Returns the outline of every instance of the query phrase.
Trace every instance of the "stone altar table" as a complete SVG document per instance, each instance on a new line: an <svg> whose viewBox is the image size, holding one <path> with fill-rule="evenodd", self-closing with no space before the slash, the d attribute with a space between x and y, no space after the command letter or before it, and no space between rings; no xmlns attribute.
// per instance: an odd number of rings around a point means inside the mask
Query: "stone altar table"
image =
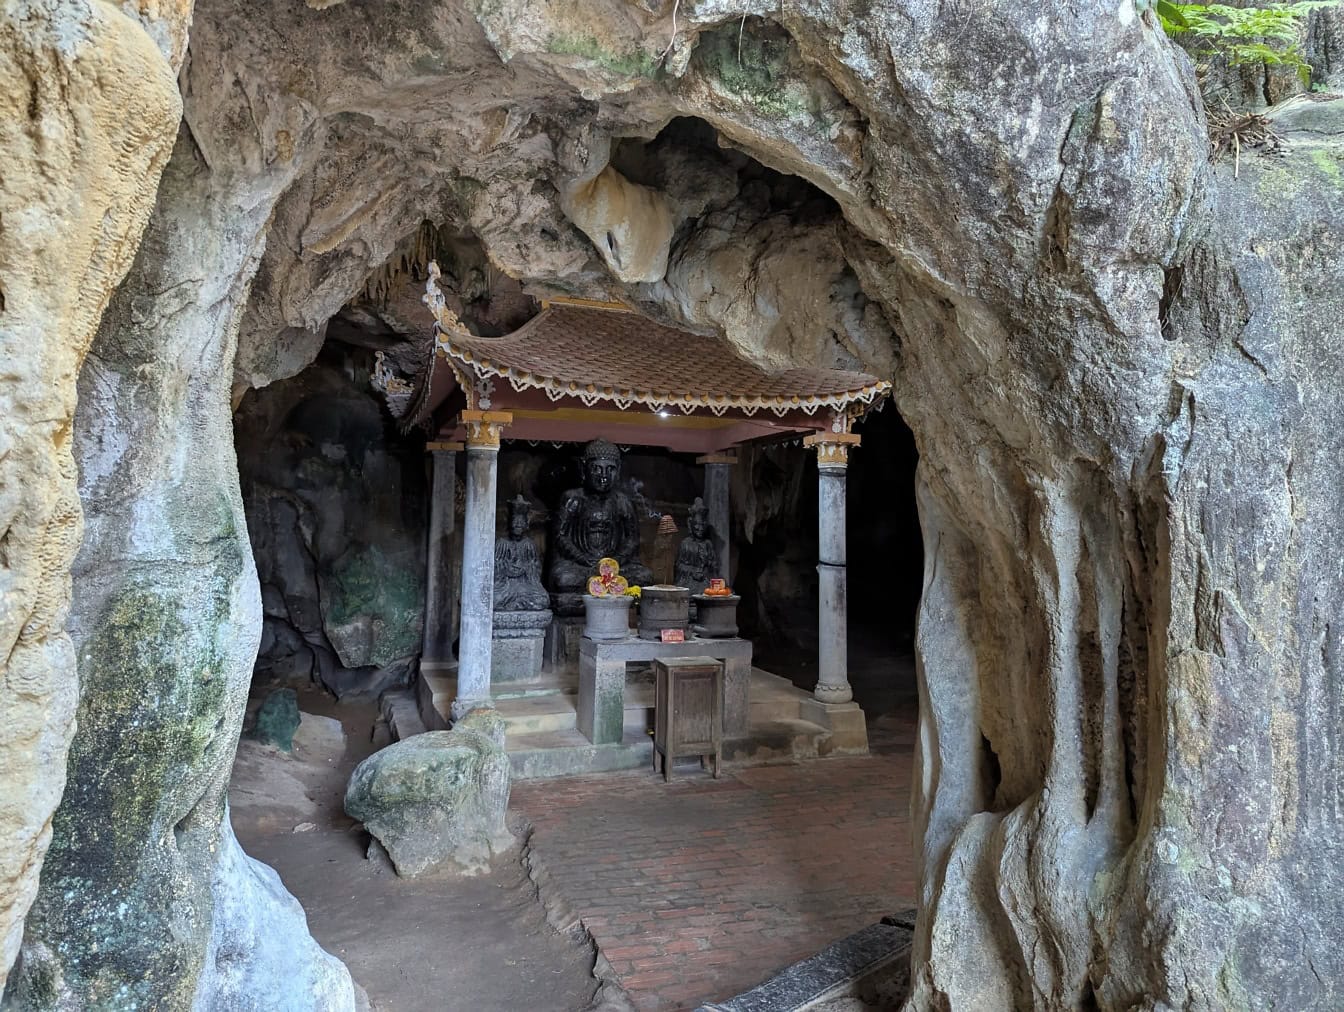
<svg viewBox="0 0 1344 1012"><path fill-rule="evenodd" d="M615 641L594 641L585 636L580 642L579 687L577 706L577 728L594 744L619 743L622 739L627 663L649 662L659 659L707 656L724 662L723 734L727 735L745 735L748 728L748 694L752 665L752 643L739 637L714 639L689 637L682 643L666 643L639 639L635 636Z"/></svg>

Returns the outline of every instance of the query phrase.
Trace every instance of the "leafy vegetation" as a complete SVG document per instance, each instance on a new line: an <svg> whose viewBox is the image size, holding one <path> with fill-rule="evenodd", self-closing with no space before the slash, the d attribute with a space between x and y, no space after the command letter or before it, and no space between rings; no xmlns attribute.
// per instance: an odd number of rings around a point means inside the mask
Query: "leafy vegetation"
<svg viewBox="0 0 1344 1012"><path fill-rule="evenodd" d="M1222 56L1235 66L1254 64L1292 67L1306 86L1310 84L1311 68L1298 47L1302 22L1314 10L1338 5L1342 0L1301 0L1291 3L1272 3L1261 6L1235 7L1213 3L1176 3L1169 0L1155 0L1154 9L1167 35L1190 40L1197 45L1191 51L1197 56Z"/></svg>

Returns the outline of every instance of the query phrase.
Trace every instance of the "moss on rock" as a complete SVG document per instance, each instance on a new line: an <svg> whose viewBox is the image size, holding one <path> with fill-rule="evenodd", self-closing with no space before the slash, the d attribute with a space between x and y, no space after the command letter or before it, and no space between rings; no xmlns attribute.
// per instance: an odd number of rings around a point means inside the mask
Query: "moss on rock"
<svg viewBox="0 0 1344 1012"><path fill-rule="evenodd" d="M282 688L267 694L257 714L252 736L261 743L274 745L286 752L292 751L294 735L302 721L295 690L290 688Z"/></svg>
<svg viewBox="0 0 1344 1012"><path fill-rule="evenodd" d="M553 54L579 57L608 72L619 76L653 78L658 73L658 61L645 51L636 49L621 53L606 50L593 35L556 35L551 37L548 48Z"/></svg>
<svg viewBox="0 0 1344 1012"><path fill-rule="evenodd" d="M53 842L43 872L44 887L30 915L27 934L46 943L34 949L19 983L19 1008L56 1008L76 996L82 1008L190 1008L210 931L209 872L222 797L201 783L202 774L218 763L220 750L231 748L237 725L230 721L225 653L219 640L230 628L230 576L216 575L203 600L193 607L159 581L135 580L109 598L81 655L82 694L66 792L54 820Z"/></svg>
<svg viewBox="0 0 1344 1012"><path fill-rule="evenodd" d="M742 30L735 24L703 33L694 53L693 66L707 80L726 93L748 104L762 115L773 118L797 118L810 116L807 89L801 84L795 44L789 34L776 26L760 23L753 24L751 31Z"/></svg>
<svg viewBox="0 0 1344 1012"><path fill-rule="evenodd" d="M330 577L321 583L324 626L343 663L351 667L366 665L384 666L418 651L423 627L423 567L396 565L379 546L373 544L354 547L333 564Z"/></svg>

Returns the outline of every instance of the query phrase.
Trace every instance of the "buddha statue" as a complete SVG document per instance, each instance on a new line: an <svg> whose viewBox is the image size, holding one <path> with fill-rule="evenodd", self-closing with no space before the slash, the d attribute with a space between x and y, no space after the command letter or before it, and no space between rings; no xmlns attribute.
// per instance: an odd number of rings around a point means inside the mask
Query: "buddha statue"
<svg viewBox="0 0 1344 1012"><path fill-rule="evenodd" d="M620 573L633 586L652 582L652 573L639 559L640 537L638 515L629 497L617 487L620 475L620 451L607 440L599 439L586 445L582 459L584 487L565 492L555 516L552 540L553 555L549 575L550 590L562 594L583 592L589 577L595 574L598 561L605 557L613 558L620 564Z"/></svg>
<svg viewBox="0 0 1344 1012"><path fill-rule="evenodd" d="M544 611L550 607L550 596L541 583L541 559L535 543L527 534L530 523L530 503L521 494L508 501L508 532L497 538L495 549L494 611Z"/></svg>
<svg viewBox="0 0 1344 1012"><path fill-rule="evenodd" d="M684 539L679 546L674 569L674 581L679 586L688 587L693 595L701 594L707 587L710 579L723 575L718 573L718 552L710 535L711 531L708 521L708 510L701 498L696 498L690 509L688 517L689 536Z"/></svg>

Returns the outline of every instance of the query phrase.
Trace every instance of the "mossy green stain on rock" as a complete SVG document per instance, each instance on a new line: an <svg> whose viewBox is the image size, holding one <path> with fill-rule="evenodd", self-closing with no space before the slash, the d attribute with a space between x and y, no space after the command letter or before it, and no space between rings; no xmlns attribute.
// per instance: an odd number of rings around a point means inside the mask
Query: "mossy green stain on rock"
<svg viewBox="0 0 1344 1012"><path fill-rule="evenodd" d="M1260 200L1270 207L1295 201L1302 196L1306 178L1296 167L1290 168L1283 165L1273 158L1257 157L1253 167L1256 172L1256 191ZM1241 168L1244 173L1249 169L1244 160Z"/></svg>
<svg viewBox="0 0 1344 1012"><path fill-rule="evenodd" d="M605 50L594 36L558 35L549 39L548 48L552 54L579 57L610 73L620 76L654 78L658 71L658 61L648 53L637 49L624 53L616 53Z"/></svg>
<svg viewBox="0 0 1344 1012"><path fill-rule="evenodd" d="M282 688L268 694L257 713L252 736L261 743L274 745L286 752L292 751L294 735L300 724L301 720L296 691L291 688Z"/></svg>
<svg viewBox="0 0 1344 1012"><path fill-rule="evenodd" d="M134 581L109 599L82 650L78 730L70 751L68 786L54 820L53 841L43 871L44 887L28 921L28 938L46 943L51 962L26 975L21 1008L56 1008L64 991L99 1009L189 1008L209 932L208 866L219 812L196 812L202 800L199 776L235 731L227 719L228 691L220 631L229 629L231 577L217 575L210 583L206 601L194 607L173 594ZM219 570L237 568L225 561Z"/></svg>
<svg viewBox="0 0 1344 1012"><path fill-rule="evenodd" d="M381 667L418 651L422 632L424 599L423 566L398 564L376 545L355 547L335 562L329 578L321 586L324 624L344 663L353 667L371 664ZM367 640L361 644L362 631L352 631L348 638L341 635L344 628L354 630L366 619L369 625Z"/></svg>
<svg viewBox="0 0 1344 1012"><path fill-rule="evenodd" d="M1344 188L1344 170L1341 166L1341 162L1344 158L1344 152L1328 150L1324 148L1316 148L1310 152L1310 158L1312 163L1329 182L1338 188Z"/></svg>
<svg viewBox="0 0 1344 1012"><path fill-rule="evenodd" d="M801 118L810 116L807 93L798 83L799 68L795 65L794 42L787 33L775 26L760 26L740 33L740 56L738 24L702 33L693 57L693 66L708 80L715 82L725 92L749 104L763 115L775 118Z"/></svg>

